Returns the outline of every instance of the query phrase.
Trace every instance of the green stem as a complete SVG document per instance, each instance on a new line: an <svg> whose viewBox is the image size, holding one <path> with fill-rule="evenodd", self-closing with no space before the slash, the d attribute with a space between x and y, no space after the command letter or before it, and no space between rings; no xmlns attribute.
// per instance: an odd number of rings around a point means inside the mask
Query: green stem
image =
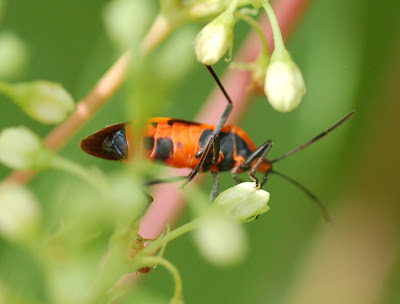
<svg viewBox="0 0 400 304"><path fill-rule="evenodd" d="M143 257L141 260L142 266L158 265L162 265L163 266L170 272L173 277L175 284L174 296L170 303L183 303L182 294L182 280L180 275L177 269L172 263L165 259L161 257L157 256L149 256L147 257Z"/></svg>
<svg viewBox="0 0 400 304"><path fill-rule="evenodd" d="M286 51L286 50L281 32L277 19L273 10L272 7L269 2L265 1L263 5L263 7L265 10L268 16L271 26L272 29L275 46L275 51L279 52Z"/></svg>
<svg viewBox="0 0 400 304"><path fill-rule="evenodd" d="M153 254L158 250L164 246L169 242L174 239L194 229L199 225L199 219L195 219L195 220L189 222L173 230L162 237L152 242L148 245L139 253L137 255L135 258L139 261L143 257L149 256ZM141 267L136 267L139 268Z"/></svg>
<svg viewBox="0 0 400 304"><path fill-rule="evenodd" d="M241 19L246 22L251 26L252 26L259 36L262 44L262 52L265 54L269 54L269 50L268 43L264 34L261 27L258 22L251 17L238 11L234 14L236 15Z"/></svg>

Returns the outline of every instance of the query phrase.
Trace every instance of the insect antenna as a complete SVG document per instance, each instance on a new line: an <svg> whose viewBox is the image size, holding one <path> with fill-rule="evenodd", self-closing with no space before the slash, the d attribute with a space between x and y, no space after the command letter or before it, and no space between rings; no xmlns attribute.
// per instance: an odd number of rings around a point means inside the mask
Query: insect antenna
<svg viewBox="0 0 400 304"><path fill-rule="evenodd" d="M270 172L279 176L300 189L315 203L320 210L324 218L327 222L331 222L331 217L327 209L320 199L314 194L306 187L302 184L296 180L282 173L275 170L271 170Z"/></svg>
<svg viewBox="0 0 400 304"><path fill-rule="evenodd" d="M319 134L304 144L294 149L279 157L268 161L271 163L277 162L286 158L305 148L328 134L339 126L355 113L355 110L352 110L352 111L335 124L325 131Z"/></svg>

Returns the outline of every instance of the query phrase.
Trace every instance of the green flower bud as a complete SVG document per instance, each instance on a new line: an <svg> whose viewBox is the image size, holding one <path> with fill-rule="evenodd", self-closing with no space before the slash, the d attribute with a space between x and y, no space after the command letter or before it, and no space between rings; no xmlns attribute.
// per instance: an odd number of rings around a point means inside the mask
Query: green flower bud
<svg viewBox="0 0 400 304"><path fill-rule="evenodd" d="M3 58L0 62L0 79L6 79L15 78L19 76L25 67L28 60L28 52L26 47L23 41L17 36L13 33L8 31L0 32L0 58ZM2 5L4 5L0 3L0 11Z"/></svg>
<svg viewBox="0 0 400 304"><path fill-rule="evenodd" d="M241 183L222 192L215 200L212 205L213 207L222 209L224 213L233 217L237 220L243 222L253 221L257 216L267 212L270 208L267 204L269 200L270 196L269 192L255 187L255 183L251 182L244 182L246 183Z"/></svg>
<svg viewBox="0 0 400 304"><path fill-rule="evenodd" d="M16 170L31 169L39 170L49 167L53 154L50 150L46 148L41 140L35 134L25 127L14 127L12 128L7 128L0 133L0 162L9 167Z"/></svg>
<svg viewBox="0 0 400 304"><path fill-rule="evenodd" d="M194 233L194 237L200 251L207 260L214 264L223 266L227 265L231 265L242 260L246 253L247 247L245 234L241 226L233 218L226 216L212 213L202 219L199 227Z"/></svg>
<svg viewBox="0 0 400 304"><path fill-rule="evenodd" d="M232 10L226 10L202 29L195 39L195 51L198 61L207 65L212 65L219 61L226 52L232 45L233 37L233 30L235 23L235 21Z"/></svg>
<svg viewBox="0 0 400 304"><path fill-rule="evenodd" d="M32 193L26 188L20 185L8 185L0 187L0 234L9 239L16 241L23 241L30 240L36 233L39 227L41 216L38 203Z"/></svg>
<svg viewBox="0 0 400 304"><path fill-rule="evenodd" d="M51 124L58 123L65 119L68 114L75 108L72 97L70 95L60 84L47 81L35 81L28 83L20 83L16 84L0 83L0 90L14 100L14 102L20 106L23 111L33 118L43 123L47 123Z"/></svg>
<svg viewBox="0 0 400 304"><path fill-rule="evenodd" d="M133 0L114 0L108 2L104 10L103 17L106 29L110 37L117 46L124 50L138 44L142 40L144 35L148 29L150 22L154 16L153 17L154 6L151 1Z"/></svg>
<svg viewBox="0 0 400 304"><path fill-rule="evenodd" d="M278 111L283 112L288 112L293 110L298 107L306 91L304 80L300 70L286 50L280 50L278 53L277 48L272 55L266 73L265 84L264 88L270 104Z"/></svg>

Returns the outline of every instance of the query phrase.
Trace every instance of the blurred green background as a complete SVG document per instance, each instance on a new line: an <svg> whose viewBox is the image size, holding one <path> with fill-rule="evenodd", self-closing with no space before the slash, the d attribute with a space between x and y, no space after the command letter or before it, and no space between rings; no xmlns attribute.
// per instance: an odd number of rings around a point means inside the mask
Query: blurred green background
<svg viewBox="0 0 400 304"><path fill-rule="evenodd" d="M325 0L312 3L290 38L288 47L294 59L303 71L308 91L302 105L292 113L282 114L274 111L263 97L257 97L248 109L239 124L259 145L269 138L274 141L272 156L278 156L302 143L334 123L353 108L358 112L346 124L317 144L277 165L277 169L304 183L326 203L341 230L331 229L303 193L278 177L271 178L267 188L271 194L270 211L256 221L245 225L250 245L249 254L242 264L228 268L218 268L207 263L199 254L189 234L168 245L166 255L179 269L183 278L185 301L192 303L400 303L399 229L400 167L400 91L399 87L400 75L400 3L395 0L372 1L353 0L341 1ZM62 83L77 101L83 97L119 55L106 33L102 17L106 1L62 1L40 0L32 1L15 0L7 2L0 29L14 31L29 47L30 63L20 80L45 79ZM205 69L197 63L193 54L185 77L156 109L151 110L153 115L192 119L215 86ZM73 139L60 153L86 166L98 166L106 172L123 165L98 160L84 154L79 148L79 140L106 125L126 120L123 90L114 96ZM71 190L77 181L59 172L49 171L37 176L30 184L45 209L50 207L54 199ZM53 128L30 121L14 104L1 101L0 128L24 124L44 136ZM170 275L160 266L142 279L141 285L151 292L167 298L172 294L173 286ZM3 257L10 245L0 238L0 272L3 279L8 276L27 285L37 278L26 269L9 270ZM236 32L235 49L239 44L249 27L241 22ZM230 174L222 177L222 189L232 185ZM184 28L194 35L201 25L189 25ZM211 186L211 177L207 177L203 187L207 193ZM6 177L10 170L0 166L0 178ZM192 40L180 46L190 52ZM216 68L221 74L226 65L220 62ZM189 216L184 214L180 222L188 221Z"/></svg>

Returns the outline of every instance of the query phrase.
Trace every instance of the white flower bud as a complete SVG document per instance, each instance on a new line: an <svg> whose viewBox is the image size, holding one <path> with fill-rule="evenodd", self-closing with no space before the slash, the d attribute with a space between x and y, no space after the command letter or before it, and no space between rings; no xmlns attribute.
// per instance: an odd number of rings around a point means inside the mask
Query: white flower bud
<svg viewBox="0 0 400 304"><path fill-rule="evenodd" d="M194 237L200 251L207 260L217 265L231 265L240 261L245 255L247 248L245 233L240 225L235 220L230 217L214 214L210 214L203 218L201 223L197 230L194 233Z"/></svg>
<svg viewBox="0 0 400 304"><path fill-rule="evenodd" d="M42 142L35 134L25 127L15 127L13 128L7 128L0 133L0 162L13 169L19 170L26 169L44 169L50 164L52 152L46 148L44 146Z"/></svg>
<svg viewBox="0 0 400 304"><path fill-rule="evenodd" d="M300 70L286 50L280 50L278 54L276 49L271 57L271 59L266 72L265 85L264 89L268 99L273 108L281 112L288 112L297 108L306 92L306 88L302 74Z"/></svg>
<svg viewBox="0 0 400 304"><path fill-rule="evenodd" d="M229 215L242 222L250 221L254 219L259 215L267 212L270 208L267 204L271 195L265 190L255 188L255 183L251 182L244 182L246 183L241 183L222 192L215 200L212 205L213 207L222 208L225 214Z"/></svg>
<svg viewBox="0 0 400 304"><path fill-rule="evenodd" d="M38 121L51 124L60 122L65 119L68 114L75 109L73 98L71 96L60 84L47 81L33 81L35 82L19 84L15 86L16 90L18 93L18 97L21 101L20 103L27 114Z"/></svg>
<svg viewBox="0 0 400 304"><path fill-rule="evenodd" d="M32 193L24 187L19 185L8 185L0 187L0 234L9 239L16 241L22 241L30 239L36 233L40 223L41 216L38 203Z"/></svg>
<svg viewBox="0 0 400 304"><path fill-rule="evenodd" d="M219 61L229 48L232 44L233 36L233 30L235 23L234 16L230 9L221 14L216 18L205 26L200 32L197 36L195 40L195 51L198 61L204 64L208 65L212 65Z"/></svg>
<svg viewBox="0 0 400 304"><path fill-rule="evenodd" d="M21 83L13 84L0 82L0 91L12 98L15 103L20 106L24 112L33 118L43 123L49 123L49 124L61 122L75 107L72 97L70 95L60 84L47 81L36 81L28 83Z"/></svg>

